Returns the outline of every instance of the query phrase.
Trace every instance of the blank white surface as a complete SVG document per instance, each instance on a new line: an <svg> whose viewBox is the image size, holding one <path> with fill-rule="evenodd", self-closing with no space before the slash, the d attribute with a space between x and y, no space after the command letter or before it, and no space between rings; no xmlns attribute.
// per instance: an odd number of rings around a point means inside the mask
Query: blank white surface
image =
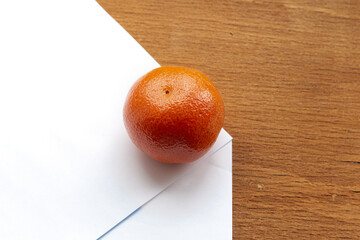
<svg viewBox="0 0 360 240"><path fill-rule="evenodd" d="M196 240L200 239L215 240L232 240L232 148L232 141L217 152L197 166L192 169L176 182L155 198L146 204L101 239L107 240L118 239L147 239L166 240L170 239L175 240Z"/></svg>

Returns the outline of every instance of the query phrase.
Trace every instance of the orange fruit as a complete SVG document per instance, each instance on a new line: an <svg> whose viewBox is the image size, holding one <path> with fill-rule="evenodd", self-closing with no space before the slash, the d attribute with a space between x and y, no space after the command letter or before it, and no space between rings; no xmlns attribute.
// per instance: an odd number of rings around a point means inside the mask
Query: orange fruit
<svg viewBox="0 0 360 240"><path fill-rule="evenodd" d="M168 163L185 163L195 161L206 153L215 142L224 122L224 104L221 95L217 89L207 76L197 70L186 67L176 67L164 66L151 71L136 81L129 91L124 107L123 116L126 129L131 139L136 146L152 158L158 161Z"/></svg>

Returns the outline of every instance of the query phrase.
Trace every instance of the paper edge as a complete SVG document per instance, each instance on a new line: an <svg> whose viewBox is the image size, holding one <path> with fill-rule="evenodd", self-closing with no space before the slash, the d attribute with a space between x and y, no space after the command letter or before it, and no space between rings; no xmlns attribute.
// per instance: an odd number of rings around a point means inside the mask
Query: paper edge
<svg viewBox="0 0 360 240"><path fill-rule="evenodd" d="M193 169L198 164L194 164L194 166L188 169L179 176L173 181L166 186L165 188L148 200L146 201L133 211L125 217L103 234L99 237L96 239L98 240L102 239L104 237L114 229L117 227L132 215L138 211L145 205L149 202L151 201L167 189L172 185L174 184L181 178L189 171ZM159 67L161 66L150 54L144 47L142 47L140 43L118 22L95 0L96 1L93 1L101 10L102 11L124 31L128 34L128 36L132 38L137 44L140 47L156 62ZM226 138L228 138L224 144L212 153L207 156L203 160L207 159L214 154L225 147L227 145L234 139L232 137L223 127L219 133L224 132Z"/></svg>

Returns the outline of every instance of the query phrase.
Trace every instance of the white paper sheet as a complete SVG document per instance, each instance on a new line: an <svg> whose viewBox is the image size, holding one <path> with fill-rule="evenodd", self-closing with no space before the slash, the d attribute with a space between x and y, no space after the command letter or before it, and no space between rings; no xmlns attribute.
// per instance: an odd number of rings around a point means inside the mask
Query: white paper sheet
<svg viewBox="0 0 360 240"><path fill-rule="evenodd" d="M83 0L74 1L66 0L58 1L40 0L26 1L0 1L0 206L0 235L2 239L96 239L161 191L185 172L191 165L175 166L158 163L149 159L133 146L126 133L122 121L122 108L128 90L135 80L158 65L135 40L120 27L96 2ZM230 140L230 136L223 131L209 154L214 152Z"/></svg>
<svg viewBox="0 0 360 240"><path fill-rule="evenodd" d="M146 204L111 231L100 240L131 239L182 240L196 240L200 239L215 240L232 240L232 141L200 164L196 166L158 196Z"/></svg>

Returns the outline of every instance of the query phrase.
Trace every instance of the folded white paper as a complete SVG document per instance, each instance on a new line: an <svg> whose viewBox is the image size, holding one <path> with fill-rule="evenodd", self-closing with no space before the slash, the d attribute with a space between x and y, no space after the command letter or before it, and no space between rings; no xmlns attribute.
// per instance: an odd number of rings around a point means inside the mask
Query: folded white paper
<svg viewBox="0 0 360 240"><path fill-rule="evenodd" d="M196 240L200 239L215 240L232 240L232 143L230 142L217 152L196 166L158 196L146 204L116 227L104 236L101 240L130 239L183 240Z"/></svg>
<svg viewBox="0 0 360 240"><path fill-rule="evenodd" d="M149 159L132 144L125 131L122 119L122 109L127 92L135 80L150 70L159 66L151 56L95 2L83 0L73 1L68 0L56 1L40 0L28 1L0 1L0 206L0 235L2 239L94 239L98 238L181 176L192 164L174 166L159 163ZM232 138L222 130L216 143L204 159L223 146Z"/></svg>

